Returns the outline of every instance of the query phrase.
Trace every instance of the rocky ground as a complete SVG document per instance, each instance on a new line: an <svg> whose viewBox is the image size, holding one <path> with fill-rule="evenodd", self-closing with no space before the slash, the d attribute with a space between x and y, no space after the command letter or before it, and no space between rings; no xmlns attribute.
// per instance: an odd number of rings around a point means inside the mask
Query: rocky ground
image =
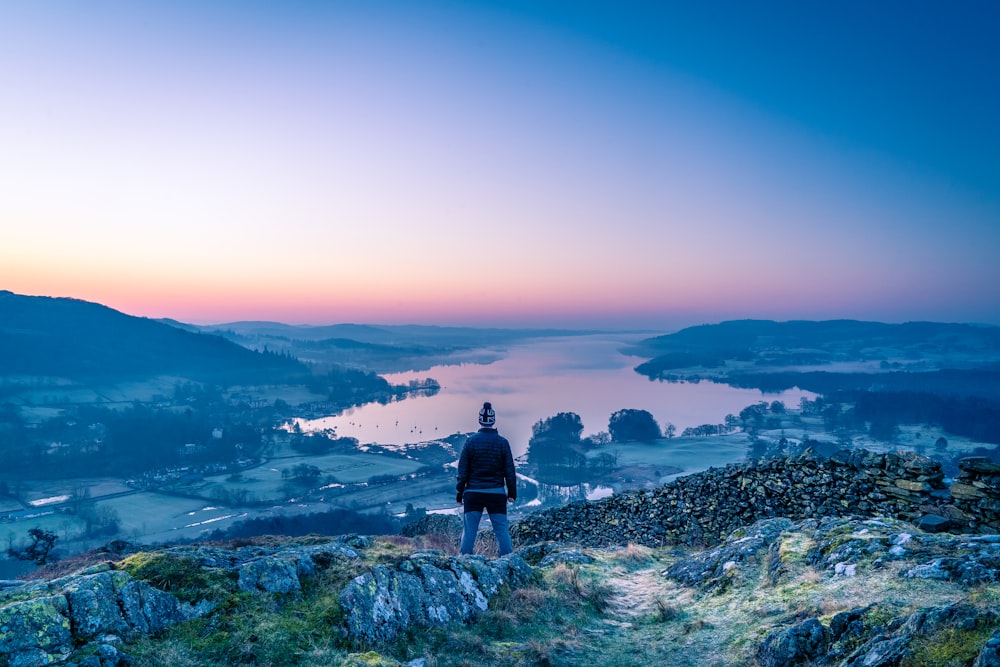
<svg viewBox="0 0 1000 667"><path fill-rule="evenodd" d="M453 528L440 519L427 522L428 533L392 538L325 538L240 545L195 545L146 552L121 544L90 558L97 561L73 573L27 582L4 582L0 612L0 652L8 665L22 667L58 664L103 667L126 665L401 665L430 667L448 665L633 665L637 664L880 667L934 665L1000 666L1000 535L930 534L893 518L767 519L737 530L712 549L628 545L593 547L551 542L525 546L506 558L458 557L427 545L454 539Z"/></svg>

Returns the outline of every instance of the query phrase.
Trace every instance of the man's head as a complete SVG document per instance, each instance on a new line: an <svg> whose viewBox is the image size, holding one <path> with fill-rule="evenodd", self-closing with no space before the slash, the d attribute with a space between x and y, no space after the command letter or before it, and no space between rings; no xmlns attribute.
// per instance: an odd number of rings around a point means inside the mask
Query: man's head
<svg viewBox="0 0 1000 667"><path fill-rule="evenodd" d="M493 428L495 427L496 417L495 413L490 402L485 402L479 412L479 423L482 427Z"/></svg>

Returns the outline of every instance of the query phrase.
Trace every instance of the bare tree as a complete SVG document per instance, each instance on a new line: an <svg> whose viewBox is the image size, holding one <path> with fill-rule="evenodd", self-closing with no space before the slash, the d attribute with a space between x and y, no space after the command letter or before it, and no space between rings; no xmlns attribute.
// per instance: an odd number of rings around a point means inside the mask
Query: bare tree
<svg viewBox="0 0 1000 667"><path fill-rule="evenodd" d="M45 565L48 561L49 555L57 538L55 533L39 528L32 528L27 532L32 539L32 543L23 550L17 550L12 547L8 549L8 554L12 557L20 560L31 561L38 565Z"/></svg>

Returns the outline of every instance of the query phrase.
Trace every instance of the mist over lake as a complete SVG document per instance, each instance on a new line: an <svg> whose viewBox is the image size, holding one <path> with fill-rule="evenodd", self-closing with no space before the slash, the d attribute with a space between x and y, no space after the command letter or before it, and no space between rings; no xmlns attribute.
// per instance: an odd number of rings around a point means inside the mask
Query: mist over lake
<svg viewBox="0 0 1000 667"><path fill-rule="evenodd" d="M436 366L424 371L389 374L384 377L394 385L430 377L441 383L441 391L432 396L417 396L386 404L371 403L334 416L300 422L304 431L334 429L339 437L355 437L364 444L403 445L441 438L456 433L468 433L477 430L477 413L483 401L491 401L496 409L499 429L510 441L515 457L525 453L533 424L561 412L573 412L581 416L585 435L607 430L610 414L624 408L647 409L661 426L672 422L680 435L685 428L706 424L722 423L725 416L761 400L780 400L790 407L797 407L802 397L815 398L814 394L796 389L766 394L754 389L741 389L706 381L674 383L651 381L633 370L643 359L623 354L620 349L649 335L617 333L534 339L495 350L503 357L491 363L468 363Z"/></svg>

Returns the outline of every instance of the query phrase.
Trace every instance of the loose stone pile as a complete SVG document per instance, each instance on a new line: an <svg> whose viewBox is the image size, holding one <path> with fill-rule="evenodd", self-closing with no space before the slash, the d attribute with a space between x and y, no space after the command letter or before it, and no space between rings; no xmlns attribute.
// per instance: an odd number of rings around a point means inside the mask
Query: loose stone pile
<svg viewBox="0 0 1000 667"><path fill-rule="evenodd" d="M527 517L511 528L515 541L523 545L545 540L573 542L593 546L634 543L655 547L667 544L714 545L735 529L762 519L780 517L795 519L832 516L884 516L910 521L927 531L996 532L1000 524L1000 467L983 459L965 459L962 465L963 474L948 493L940 463L913 453L874 453L864 450L844 450L826 458L807 453L795 458L769 459L708 470L677 479L654 490L629 492L593 502L575 503Z"/></svg>

